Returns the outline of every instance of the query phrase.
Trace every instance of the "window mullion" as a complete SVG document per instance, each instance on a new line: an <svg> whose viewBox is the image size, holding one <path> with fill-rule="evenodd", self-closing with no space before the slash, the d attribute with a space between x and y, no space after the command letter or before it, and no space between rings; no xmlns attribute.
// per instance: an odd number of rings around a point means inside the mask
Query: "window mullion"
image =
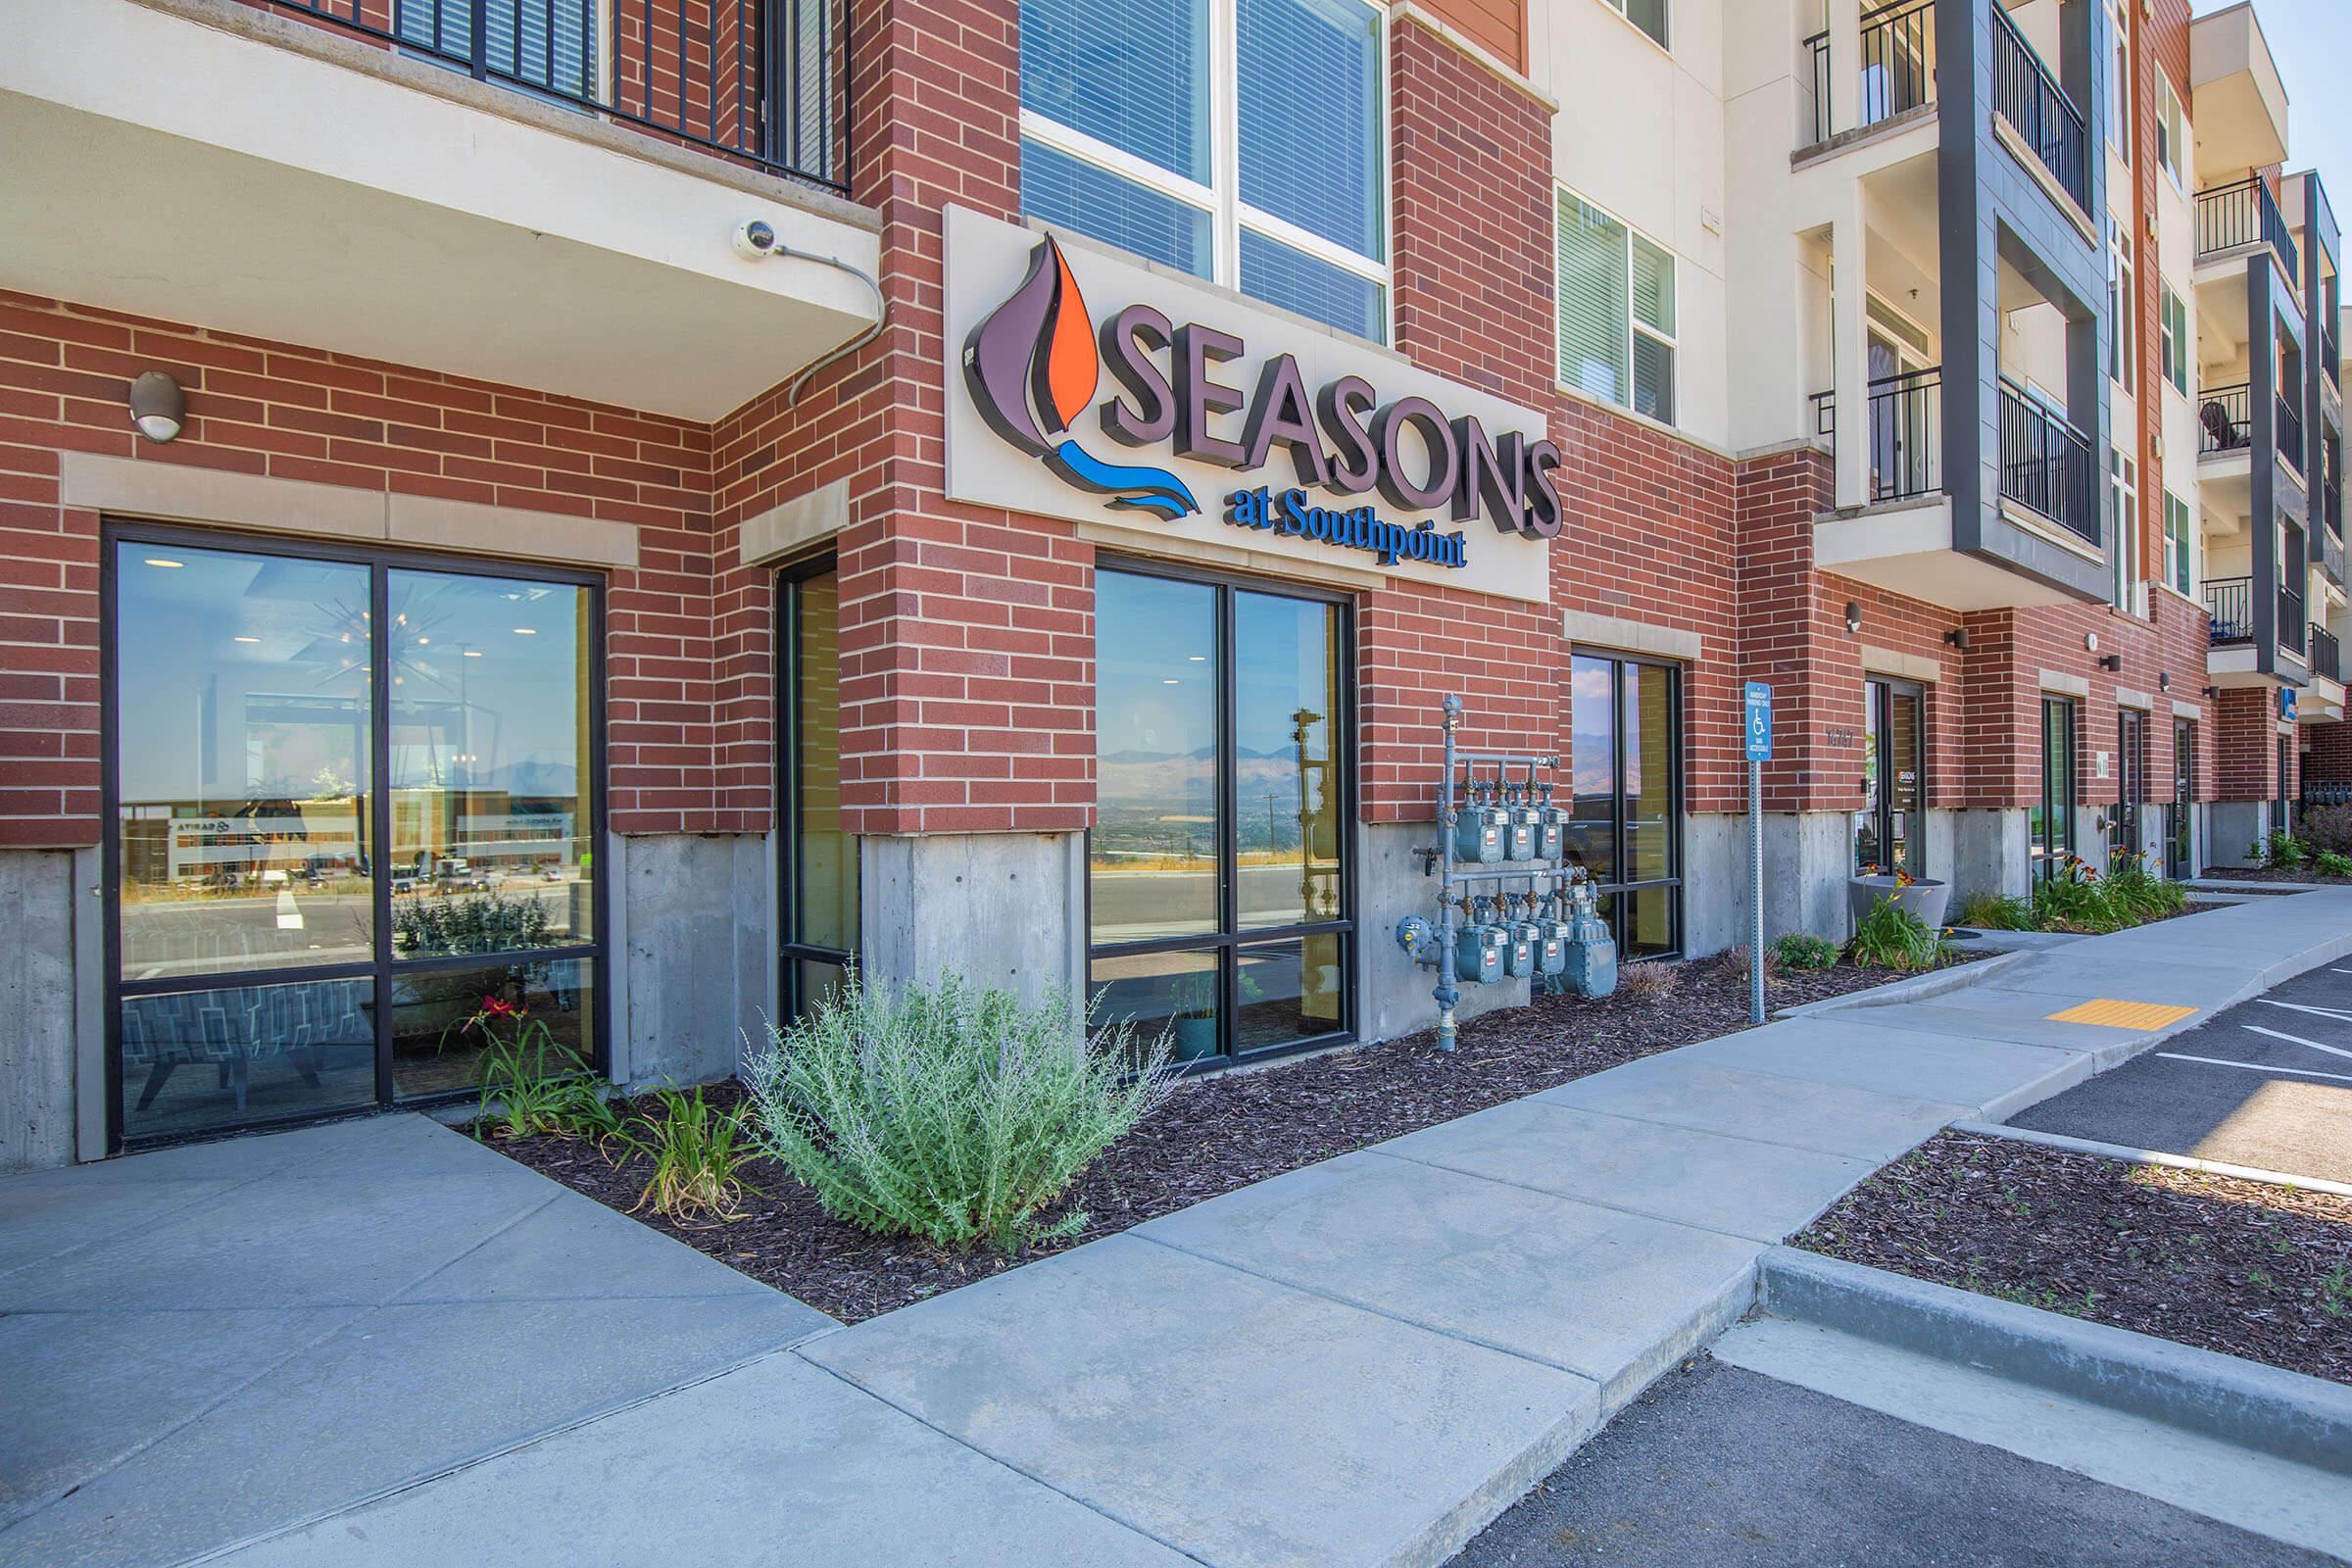
<svg viewBox="0 0 2352 1568"><path fill-rule="evenodd" d="M391 901L392 852L390 657L389 566L379 561L369 566L369 626L368 680L370 753L371 896L374 929L375 1099L378 1105L392 1104L396 1094L393 1066L392 926Z"/></svg>
<svg viewBox="0 0 2352 1568"><path fill-rule="evenodd" d="M1023 109L1020 114L1019 134L1069 156L1098 167L1120 177L1197 207L1213 208L1218 202L1216 192L1162 167L1031 110Z"/></svg>
<svg viewBox="0 0 2352 1568"><path fill-rule="evenodd" d="M1211 172L1216 215L1213 280L1228 287L1240 288L1239 99L1238 63L1239 39L1238 0L1210 0L1211 123Z"/></svg>
<svg viewBox="0 0 2352 1568"><path fill-rule="evenodd" d="M1236 201L1238 224L1303 253L1376 282L1388 283L1391 269L1378 261L1249 204Z"/></svg>

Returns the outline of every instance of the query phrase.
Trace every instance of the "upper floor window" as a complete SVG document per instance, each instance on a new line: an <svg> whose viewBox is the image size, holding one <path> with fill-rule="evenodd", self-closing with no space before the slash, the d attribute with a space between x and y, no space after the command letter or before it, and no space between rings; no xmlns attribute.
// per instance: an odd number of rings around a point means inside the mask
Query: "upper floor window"
<svg viewBox="0 0 2352 1568"><path fill-rule="evenodd" d="M1662 47L1669 47L1668 24L1669 0L1601 0L1619 13Z"/></svg>
<svg viewBox="0 0 2352 1568"><path fill-rule="evenodd" d="M2157 158L2159 165L2177 188L2185 189L2183 164L2186 151L2182 111L2179 98L2163 71L2155 71Z"/></svg>
<svg viewBox="0 0 2352 1568"><path fill-rule="evenodd" d="M1372 340L1386 340L1388 294L1383 13L1363 0L1021 0L1020 13L1022 211Z"/></svg>
<svg viewBox="0 0 2352 1568"><path fill-rule="evenodd" d="M2110 466L2114 583L2111 603L2125 613L2144 613L2139 595L2139 566L2140 535L2138 515L2138 483L2136 463L2120 448L2110 447Z"/></svg>
<svg viewBox="0 0 2352 1568"><path fill-rule="evenodd" d="M1570 387L1667 423L1674 422L1676 404L1676 257L1605 211L1563 189L1558 195L1557 239L1558 347L1560 379Z"/></svg>
<svg viewBox="0 0 2352 1568"><path fill-rule="evenodd" d="M2192 593L2192 547L2191 513L2187 503L2168 489L2165 493L2165 579L2183 597Z"/></svg>
<svg viewBox="0 0 2352 1568"><path fill-rule="evenodd" d="M2135 340L2139 325L2134 288L2132 238L2126 224L2111 215L2109 220L2109 317L2111 335L2109 369L2111 377L2127 392L2135 392Z"/></svg>
<svg viewBox="0 0 2352 1568"><path fill-rule="evenodd" d="M2132 157L2132 112L2134 100L2130 34L2130 9L2128 4L2109 7L2108 18L2113 48L2113 74L2107 103L2107 140L2124 164L2130 165Z"/></svg>
<svg viewBox="0 0 2352 1568"><path fill-rule="evenodd" d="M2184 396L2188 391L2188 358L2190 351L2184 303L2168 283L2160 283L2161 295L2160 302L2162 368L2163 377Z"/></svg>

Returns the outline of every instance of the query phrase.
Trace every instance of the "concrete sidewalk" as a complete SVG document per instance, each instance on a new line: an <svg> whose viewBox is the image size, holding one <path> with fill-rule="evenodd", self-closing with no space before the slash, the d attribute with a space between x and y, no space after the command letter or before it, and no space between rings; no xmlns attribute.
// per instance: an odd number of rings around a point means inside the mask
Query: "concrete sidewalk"
<svg viewBox="0 0 2352 1568"><path fill-rule="evenodd" d="M2060 1090L2289 973L2352 953L2352 889L2247 904L2032 956L1978 986L1929 1000L1818 1014L1674 1051L1270 1181L867 1323L831 1332L234 1553L238 1565L494 1560L582 1568L690 1554L699 1562L1319 1565L1441 1562L1685 1350L1711 1338L1750 1303L1758 1255L1883 1163L1954 1118L1995 1117ZM2050 1019L2093 1001L2190 1008L2176 1021L2132 1028Z"/></svg>

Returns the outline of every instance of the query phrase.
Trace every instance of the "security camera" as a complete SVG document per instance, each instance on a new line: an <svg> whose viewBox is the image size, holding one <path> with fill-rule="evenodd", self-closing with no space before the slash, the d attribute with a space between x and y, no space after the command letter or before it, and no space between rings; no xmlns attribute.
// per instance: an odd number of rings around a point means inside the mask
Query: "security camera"
<svg viewBox="0 0 2352 1568"><path fill-rule="evenodd" d="M737 226L732 235L732 243L735 250L746 259L760 260L774 254L779 246L778 236L770 223L760 220L750 220Z"/></svg>

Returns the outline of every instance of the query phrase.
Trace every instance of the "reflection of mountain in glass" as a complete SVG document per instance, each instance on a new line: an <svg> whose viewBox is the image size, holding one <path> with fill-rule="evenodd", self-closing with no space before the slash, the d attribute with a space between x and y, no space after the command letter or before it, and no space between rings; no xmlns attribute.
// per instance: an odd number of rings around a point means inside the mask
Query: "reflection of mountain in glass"
<svg viewBox="0 0 2352 1568"><path fill-rule="evenodd" d="M1101 758L1098 764L1098 824L1094 835L1096 852L1143 852L1209 854L1213 851L1216 832L1216 769L1212 754L1185 756L1130 751ZM1235 769L1238 811L1235 827L1239 851L1296 850L1300 844L1300 771L1295 751L1257 755L1245 750L1237 752ZM1326 809L1319 783L1303 804L1311 815Z"/></svg>

